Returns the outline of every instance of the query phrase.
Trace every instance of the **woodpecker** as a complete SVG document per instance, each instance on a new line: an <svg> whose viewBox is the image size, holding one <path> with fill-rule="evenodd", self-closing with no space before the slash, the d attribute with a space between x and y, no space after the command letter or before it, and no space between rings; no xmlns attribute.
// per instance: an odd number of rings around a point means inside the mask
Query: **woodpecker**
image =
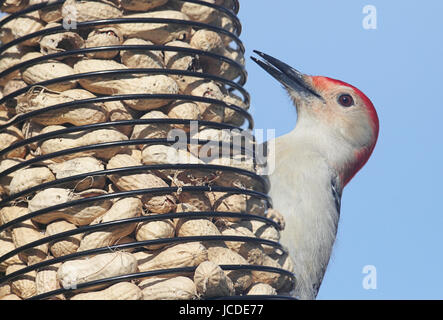
<svg viewBox="0 0 443 320"><path fill-rule="evenodd" d="M376 110L367 96L358 89L342 81L320 76L311 76L303 74L279 60L261 52L254 51L261 59L251 57L254 61L283 85L296 107L297 119L295 127L290 133L266 142L267 158L275 161L274 168L268 175L271 187L270 192L274 208L282 214L286 223L281 240L282 244L286 246L294 262L297 282L293 294L300 299L315 299L327 267L336 237L343 189L368 160L376 144L379 130L379 122Z"/></svg>

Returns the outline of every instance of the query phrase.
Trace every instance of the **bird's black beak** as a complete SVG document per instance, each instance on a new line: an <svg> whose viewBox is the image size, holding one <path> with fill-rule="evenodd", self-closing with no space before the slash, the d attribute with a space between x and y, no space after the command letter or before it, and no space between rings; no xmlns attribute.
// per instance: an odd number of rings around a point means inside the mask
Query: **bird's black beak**
<svg viewBox="0 0 443 320"><path fill-rule="evenodd" d="M297 70L293 68L281 61L277 59L259 51L255 50L253 51L265 61L262 61L254 57L250 58L287 88L291 90L294 90L300 93L306 93L317 97L322 98L312 87L305 79L304 75Z"/></svg>

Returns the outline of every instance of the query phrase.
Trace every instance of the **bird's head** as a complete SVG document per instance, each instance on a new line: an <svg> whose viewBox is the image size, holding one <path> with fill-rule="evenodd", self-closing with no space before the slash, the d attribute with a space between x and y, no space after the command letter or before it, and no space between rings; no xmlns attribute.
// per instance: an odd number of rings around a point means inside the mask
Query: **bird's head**
<svg viewBox="0 0 443 320"><path fill-rule="evenodd" d="M303 74L281 61L259 51L255 51L264 61L252 57L252 59L281 83L287 90L297 109L297 128L314 138L311 142L316 143L321 151L326 153L326 157L331 161L341 175L343 186L347 184L368 160L375 146L378 137L379 123L376 111L372 103L363 92L353 86L341 81L321 76L311 76Z"/></svg>

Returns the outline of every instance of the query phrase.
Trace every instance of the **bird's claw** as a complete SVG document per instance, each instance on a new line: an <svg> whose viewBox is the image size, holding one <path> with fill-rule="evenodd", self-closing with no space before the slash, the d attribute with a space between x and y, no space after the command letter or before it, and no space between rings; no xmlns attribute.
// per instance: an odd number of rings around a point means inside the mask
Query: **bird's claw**
<svg viewBox="0 0 443 320"><path fill-rule="evenodd" d="M284 230L285 226L285 221L283 215L278 211L274 209L271 208L267 211L266 216L267 218L273 221L279 225L281 230Z"/></svg>

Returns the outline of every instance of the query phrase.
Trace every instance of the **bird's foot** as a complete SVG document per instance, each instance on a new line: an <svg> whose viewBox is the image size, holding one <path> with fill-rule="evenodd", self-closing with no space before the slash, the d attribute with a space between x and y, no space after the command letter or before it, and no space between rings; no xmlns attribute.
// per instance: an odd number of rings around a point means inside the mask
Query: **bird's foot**
<svg viewBox="0 0 443 320"><path fill-rule="evenodd" d="M285 221L283 216L280 212L272 208L268 210L266 216L267 218L272 220L278 224L280 226L281 230L284 230L285 226Z"/></svg>

